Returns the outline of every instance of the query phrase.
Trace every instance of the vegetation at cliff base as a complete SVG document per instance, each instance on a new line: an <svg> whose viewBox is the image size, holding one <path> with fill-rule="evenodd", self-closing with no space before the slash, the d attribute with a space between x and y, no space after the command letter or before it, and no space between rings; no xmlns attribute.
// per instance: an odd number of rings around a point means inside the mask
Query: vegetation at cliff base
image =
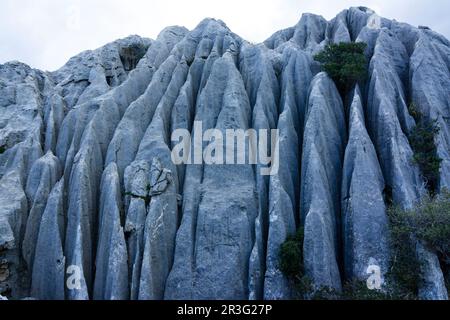
<svg viewBox="0 0 450 320"><path fill-rule="evenodd" d="M355 279L344 282L342 293L330 288L313 289L313 282L304 274L303 255L303 244L304 232L301 228L296 234L291 236L280 246L279 257L279 266L284 275L290 280L294 293L293 298L300 299L323 300L414 300L418 298L420 280L420 273L421 265L417 255L416 245L419 240L428 250L436 253L444 268L450 266L450 192L444 189L438 196L426 196L413 209L405 210L397 206L390 206L388 212L390 231L390 239L391 261L382 290L370 290L365 282ZM448 286L450 279L446 279Z"/></svg>
<svg viewBox="0 0 450 320"><path fill-rule="evenodd" d="M433 196L436 192L438 187L440 167L442 161L437 154L437 148L435 144L435 138L440 130L436 120L426 119L419 111L414 104L410 104L409 111L416 121L416 125L410 133L408 137L411 147L414 153L413 160L418 166L426 183L427 188Z"/></svg>
<svg viewBox="0 0 450 320"><path fill-rule="evenodd" d="M290 278L301 276L303 272L303 241L304 233L302 229L299 229L295 235L289 236L285 242L281 245L279 254L280 260L280 269L283 273L285 275Z"/></svg>
<svg viewBox="0 0 450 320"><path fill-rule="evenodd" d="M303 251L304 231L301 227L295 234L288 237L284 243L280 246L279 257L279 267L282 272L290 282L293 292L293 298L303 300L303 299L316 300L383 300L387 299L387 295L379 290L370 290L365 282L354 280L346 282L343 287L343 292L339 292L332 288L325 287L314 289L311 279L305 275L303 260Z"/></svg>
<svg viewBox="0 0 450 320"><path fill-rule="evenodd" d="M300 228L295 234L288 237L284 243L280 246L279 255L279 266L281 271L290 282L293 289L294 298L299 299L304 299L311 291L311 282L304 272L303 257L304 228Z"/></svg>
<svg viewBox="0 0 450 320"><path fill-rule="evenodd" d="M344 284L342 297L340 298L343 300L390 300L391 298L388 294L380 290L369 289L366 282L354 279Z"/></svg>
<svg viewBox="0 0 450 320"><path fill-rule="evenodd" d="M430 249L435 252L447 262L450 263L450 192L447 190L443 190L441 194L433 198L431 197L425 197L417 207L412 210L402 211L399 215L403 219L406 226L411 232L414 237L422 241Z"/></svg>
<svg viewBox="0 0 450 320"><path fill-rule="evenodd" d="M326 46L324 50L314 56L314 59L322 64L322 68L334 81L340 92L343 96L350 90L351 90L358 81L364 80L367 76L367 60L364 54L367 44L362 42L353 42L347 43L343 42L338 44L330 44Z"/></svg>

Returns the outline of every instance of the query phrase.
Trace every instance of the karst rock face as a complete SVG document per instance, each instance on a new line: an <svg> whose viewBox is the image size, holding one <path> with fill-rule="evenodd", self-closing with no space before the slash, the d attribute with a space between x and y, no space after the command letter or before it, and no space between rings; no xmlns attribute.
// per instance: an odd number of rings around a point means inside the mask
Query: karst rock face
<svg viewBox="0 0 450 320"><path fill-rule="evenodd" d="M10 298L69 299L293 299L293 289L279 268L279 247L300 225L304 227L304 269L316 288L327 286L339 291L348 279L368 280L368 266L379 265L384 282L390 259L386 190L391 190L393 202L410 209L424 194L424 181L413 161L407 134L416 125L407 108L412 100L424 115L437 120L441 129L435 141L442 161L439 188L450 187L450 41L433 31L381 18L370 9L359 7L343 11L331 22L313 14L304 14L296 26L277 32L262 44L251 44L229 30L223 22L206 18L192 31L179 27L165 28L155 40L132 36L80 54L56 72L42 72L15 61L0 66L0 295ZM270 176L259 175L262 165L175 165L171 159L172 131L186 128L193 136L209 129L278 129L279 170ZM312 57L328 43L366 41L369 76L343 100L333 82ZM448 299L443 274L437 256L418 242L417 253L422 262L420 296L424 299ZM202 121L202 129L194 124Z"/></svg>

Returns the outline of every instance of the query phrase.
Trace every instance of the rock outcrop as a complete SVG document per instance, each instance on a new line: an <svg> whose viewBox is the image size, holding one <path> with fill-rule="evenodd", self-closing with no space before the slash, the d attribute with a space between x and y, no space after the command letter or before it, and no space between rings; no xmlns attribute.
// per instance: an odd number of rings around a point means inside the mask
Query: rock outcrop
<svg viewBox="0 0 450 320"><path fill-rule="evenodd" d="M344 152L344 147L346 139L346 125L343 104L336 87L332 80L324 73L319 73L313 80L309 95L306 115L304 135L302 165L302 186L300 202L301 220L304 227L304 259L305 273L313 282L314 288L328 287L340 291L342 287L338 263L340 258L339 241L341 236L340 227L340 185Z"/></svg>
<svg viewBox="0 0 450 320"><path fill-rule="evenodd" d="M385 184L375 149L366 129L361 93L358 86L354 91L349 113L349 137L345 153L343 167L341 196L342 206L342 234L344 250L345 279L356 279L366 281L372 265L380 268L381 280L383 285L385 276L388 272L389 260L389 248L388 239L389 235L388 222L383 192L385 188Z"/></svg>
<svg viewBox="0 0 450 320"><path fill-rule="evenodd" d="M77 55L56 72L41 72L16 61L0 65L0 297L14 298L101 300L126 299L294 299L294 287L280 270L279 251L281 244L299 228L304 228L304 268L316 291L327 286L339 292L348 280L366 281L375 265L386 283L390 258L387 208L391 200L405 209L413 207L426 193L424 180L415 162L408 137L416 122L407 109L412 101L426 118L438 120L440 131L436 139L438 154L442 159L439 190L450 187L450 42L435 32L382 18L370 9L357 7L343 11L330 21L314 14L304 14L295 26L279 31L262 44L251 44L229 30L221 20L205 19L192 31L182 27L166 27L155 40L132 36ZM349 96L341 97L332 80L320 68L313 56L330 43L365 41L369 70L368 79L359 83ZM270 134L261 146L277 161L271 163L217 164L225 151L215 147L229 129L260 129ZM421 264L420 299L448 299L439 257L418 241L415 250ZM172 133L179 128L189 133L184 156L194 164L174 164L171 152L181 141L172 141ZM199 162L195 148L203 149L211 162Z"/></svg>

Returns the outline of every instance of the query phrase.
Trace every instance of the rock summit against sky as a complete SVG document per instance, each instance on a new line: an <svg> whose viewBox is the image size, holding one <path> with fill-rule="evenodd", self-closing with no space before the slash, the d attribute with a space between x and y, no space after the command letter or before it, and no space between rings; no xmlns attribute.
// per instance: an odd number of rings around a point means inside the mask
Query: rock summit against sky
<svg viewBox="0 0 450 320"><path fill-rule="evenodd" d="M179 27L166 27L155 40L132 36L77 55L56 72L41 72L19 62L0 64L0 294L11 298L74 299L291 299L293 290L279 268L278 253L281 243L301 225L305 227L304 266L315 287L327 286L339 290L347 279L367 280L367 266L378 264L384 279L390 259L385 194L390 189L394 203L409 209L424 195L424 182L416 165L411 161L413 152L406 136L416 124L407 107L412 100L425 116L437 120L441 129L436 141L441 164L439 189L450 188L450 41L431 30L385 19L369 9L360 7L347 9L330 21L314 14L304 14L296 26L277 32L262 44L251 44L232 32L221 20L205 19L192 31ZM171 160L171 133L176 129L193 130L193 121L202 121L204 129L279 129L280 171L269 177L259 175L257 165L201 165L175 166ZM353 89L346 106L332 81L312 58L329 43L359 41L369 44L365 53L370 63L368 80ZM443 274L436 255L418 244L417 253L422 265L419 295L421 299L448 299Z"/></svg>

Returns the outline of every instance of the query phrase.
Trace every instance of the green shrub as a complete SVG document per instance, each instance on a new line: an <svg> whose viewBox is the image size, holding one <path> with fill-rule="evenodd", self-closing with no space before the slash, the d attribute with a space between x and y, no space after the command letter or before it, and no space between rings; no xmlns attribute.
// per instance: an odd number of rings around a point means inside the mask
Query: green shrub
<svg viewBox="0 0 450 320"><path fill-rule="evenodd" d="M311 291L310 295L310 299L313 300L317 300L321 301L326 300L341 300L342 298L342 294L338 292L333 288L327 287L322 287L314 291Z"/></svg>
<svg viewBox="0 0 450 320"><path fill-rule="evenodd" d="M420 118L421 120L423 116L419 109L415 103L410 103L408 107L409 114L414 118L416 122L420 121Z"/></svg>
<svg viewBox="0 0 450 320"><path fill-rule="evenodd" d="M390 300L393 298L389 294L379 290L373 290L369 289L366 282L357 280L351 280L344 284L342 298L340 299L347 300Z"/></svg>
<svg viewBox="0 0 450 320"><path fill-rule="evenodd" d="M357 82L365 79L367 75L367 60L364 54L367 44L362 42L354 43L344 43L326 45L324 50L317 54L314 59L322 64L323 71L325 71L335 82L342 96L352 89Z"/></svg>
<svg viewBox="0 0 450 320"><path fill-rule="evenodd" d="M289 236L285 242L281 245L279 253L279 263L280 269L286 277L291 278L301 277L303 274L303 242L304 234L303 229L299 229L295 235Z"/></svg>
<svg viewBox="0 0 450 320"><path fill-rule="evenodd" d="M369 290L364 282L353 280L344 284L342 295L331 288L322 288L314 291L311 281L304 275L303 258L303 241L304 233L301 228L295 235L288 238L281 246L279 255L281 271L291 280L296 292L296 298L300 299L327 300L406 300L417 299L420 280L420 263L416 254L416 242L420 241L432 251L437 253L446 274L446 280L448 286L450 273L444 268L449 268L450 264L450 192L444 189L441 194L433 197L427 196L411 210L404 210L396 206L390 206L388 210L390 237L391 260L383 291Z"/></svg>
<svg viewBox="0 0 450 320"><path fill-rule="evenodd" d="M391 207L388 211L390 222L392 256L391 267L388 275L390 283L394 286L390 289L394 295L406 299L414 299L417 295L420 278L419 273L420 267L420 263L417 258L414 245L415 241L420 241L431 250L437 253L444 265L450 264L450 193L444 189L443 194L433 197L425 197L413 210L403 210L397 207Z"/></svg>
<svg viewBox="0 0 450 320"><path fill-rule="evenodd" d="M150 194L150 191L151 187L149 184L146 188L147 194L144 196L137 195L132 193L133 192L126 192L125 194L126 196L130 196L132 198L140 199L144 201L145 201L146 208L147 207L148 207L150 203L152 198Z"/></svg>
<svg viewBox="0 0 450 320"><path fill-rule="evenodd" d="M411 115L416 119L416 125L410 133L408 138L412 149L414 153L413 160L418 166L426 183L426 187L433 196L436 192L438 187L440 166L442 161L437 154L437 148L435 144L435 136L439 133L440 129L436 120L431 120L424 118L413 103L409 109Z"/></svg>
<svg viewBox="0 0 450 320"><path fill-rule="evenodd" d="M307 294L312 291L312 284L309 278L304 274L303 255L303 250L304 232L303 228L300 228L295 235L289 236L284 243L280 246L279 255L279 267L282 272L289 280L294 290L294 298L299 299L304 299Z"/></svg>
<svg viewBox="0 0 450 320"><path fill-rule="evenodd" d="M406 212L397 206L391 206L388 211L390 234L391 262L387 278L391 288L388 290L395 292L395 295L402 297L402 299L414 299L418 294L419 272L420 265L417 258L414 243L412 237L413 231L406 218Z"/></svg>
<svg viewBox="0 0 450 320"><path fill-rule="evenodd" d="M444 189L441 194L433 198L427 197L414 209L405 213L407 220L411 227L413 234L417 239L421 240L448 263L450 263L450 192Z"/></svg>
<svg viewBox="0 0 450 320"><path fill-rule="evenodd" d="M392 300L393 298L389 292L385 292L380 290L372 290L368 288L366 282L354 279L344 283L342 293L336 291L335 289L327 287L323 287L312 294L311 299L314 300Z"/></svg>
<svg viewBox="0 0 450 320"><path fill-rule="evenodd" d="M6 145L2 145L4 146L0 146L0 154L2 154L7 150Z"/></svg>
<svg viewBox="0 0 450 320"><path fill-rule="evenodd" d="M279 257L279 265L280 269L289 280L293 289L293 299L328 300L383 300L387 299L387 295L379 291L368 289L366 283L354 281L349 282L345 284L343 293L339 293L335 289L327 287L323 287L315 290L311 279L304 274L303 253L304 229L299 229L296 234L288 237L284 243L280 246Z"/></svg>

